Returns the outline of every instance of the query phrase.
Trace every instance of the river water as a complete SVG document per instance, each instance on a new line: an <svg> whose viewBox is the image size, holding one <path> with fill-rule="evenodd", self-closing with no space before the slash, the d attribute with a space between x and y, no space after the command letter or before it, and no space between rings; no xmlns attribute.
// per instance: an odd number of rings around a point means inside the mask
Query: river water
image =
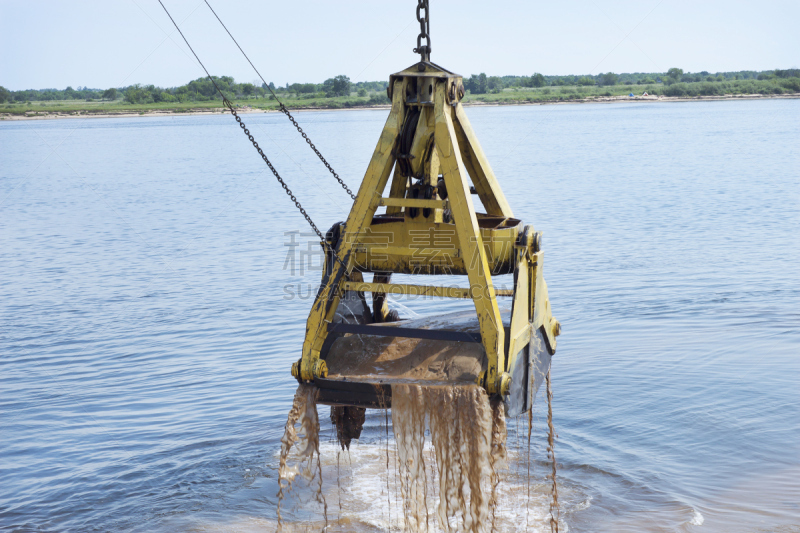
<svg viewBox="0 0 800 533"><path fill-rule="evenodd" d="M0 131L0 529L27 531L274 531L280 439L296 386L288 371L299 355L305 320L319 277L319 255L305 224L229 115L186 117L3 122ZM517 217L544 231L545 269L554 315L564 324L552 370L563 531L800 531L800 105L800 100L751 101L468 108L468 114ZM387 470L386 413L369 411L363 437L337 458L327 408L321 407L321 450L329 518L336 531L379 531L402 525L402 510ZM281 114L247 114L243 118L322 230L345 218L351 202ZM499 513L518 530L549 531L544 396L536 404L529 467L526 420L508 420L509 471L502 478ZM300 123L352 189L357 188L387 114L385 110L299 113ZM311 488L298 483L283 512L288 524L320 524L322 513ZM442 301L395 301L402 317L445 310Z"/></svg>

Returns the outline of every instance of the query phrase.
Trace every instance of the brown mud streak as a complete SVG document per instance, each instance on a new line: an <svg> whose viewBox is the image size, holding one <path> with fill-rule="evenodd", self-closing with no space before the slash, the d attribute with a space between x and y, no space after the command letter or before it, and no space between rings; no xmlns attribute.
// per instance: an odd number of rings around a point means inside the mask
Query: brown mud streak
<svg viewBox="0 0 800 533"><path fill-rule="evenodd" d="M410 531L428 531L428 514L425 487L427 480L423 454L426 411L426 400L421 386L392 386L392 420L401 472L400 483L406 529ZM401 393L395 394L399 388Z"/></svg>
<svg viewBox="0 0 800 533"><path fill-rule="evenodd" d="M491 520L491 530L496 531L496 520L498 503L497 490L500 480L499 470L506 468L506 443L507 431L503 401L498 398L491 399L492 419L492 426L490 464L491 476L491 498L489 504L492 516Z"/></svg>
<svg viewBox="0 0 800 533"><path fill-rule="evenodd" d="M337 450L337 496L338 508L337 523L341 525L342 499L341 483L340 474L340 456L343 450Z"/></svg>
<svg viewBox="0 0 800 533"><path fill-rule="evenodd" d="M498 501L497 490L500 480L499 471L506 467L506 445L507 431L503 404L500 399L490 399L482 388L475 386L427 386L402 384L392 386L392 422L397 451L397 464L406 528L411 531L431 531L427 484L428 476L424 458L425 427L429 427L434 458L431 462L431 475L438 471L439 500L435 513L441 528L446 531L458 530L476 533L495 528ZM298 387L287 421L281 444L277 517L278 531L282 531L281 505L297 474L310 481L317 476L316 500L323 505L326 530L328 526L327 503L322 492L322 470L319 449L319 421L316 406L318 391L313 385L303 384ZM387 501L391 517L391 495L389 479L388 414L386 398L381 398L386 420ZM340 463L337 449L337 477Z"/></svg>
<svg viewBox="0 0 800 533"><path fill-rule="evenodd" d="M390 476L389 441L389 416L384 387L377 387L378 393L378 397L379 409L383 409L384 413L384 420L386 443L385 451L386 463L386 477L387 483L386 487L387 493L388 519L389 528L391 528L391 499Z"/></svg>
<svg viewBox="0 0 800 533"><path fill-rule="evenodd" d="M476 386L427 386L402 384L392 386L392 418L401 472L401 486L406 514L406 528L415 531L430 531L426 495L421 489L427 481L423 455L425 426L427 420L438 469L439 497L436 513L439 525L445 532L453 529L453 520L458 524L455 529L473 532L484 531L490 523L493 530L497 504L497 489L500 479L498 471L505 467L506 455L505 451L506 429L503 406L500 400L491 402L483 389ZM423 521L422 510L427 514Z"/></svg>
<svg viewBox="0 0 800 533"><path fill-rule="evenodd" d="M316 465L318 480L318 487L315 499L323 505L325 528L328 528L327 503L322 492L322 472L319 448L319 422L316 404L318 389L312 385L301 384L296 391L292 406L287 417L284 435L281 440L281 448L279 472L279 485L277 513L278 531L282 531L283 524L281 513L281 505L286 493L291 490L294 479L298 474L307 479L312 480L314 475L311 470L315 453L317 457ZM297 443L297 464L292 466L288 464L289 455ZM295 427L300 423L300 431Z"/></svg>
<svg viewBox="0 0 800 533"><path fill-rule="evenodd" d="M548 452L550 456L552 467L551 479L552 481L552 502L550 506L550 512L551 516L550 520L551 530L554 533L558 533L559 527L558 521L560 517L556 474L557 464L554 448L555 439L556 435L553 423L552 412L552 400L553 396L552 392L550 371L548 368L548 372L546 379L548 406L548 425L549 429L548 438Z"/></svg>

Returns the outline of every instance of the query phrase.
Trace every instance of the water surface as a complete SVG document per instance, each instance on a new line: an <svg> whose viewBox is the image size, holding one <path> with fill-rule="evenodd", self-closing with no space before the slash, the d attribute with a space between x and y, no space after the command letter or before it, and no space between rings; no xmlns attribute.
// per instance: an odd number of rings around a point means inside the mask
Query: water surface
<svg viewBox="0 0 800 533"><path fill-rule="evenodd" d="M27 531L274 530L277 450L294 389L288 368L299 357L305 320L319 278L317 250L303 221L229 116L0 122L0 528ZM562 518L569 531L795 531L800 527L800 206L800 100L470 108L468 114L517 217L544 231L545 269L554 313L564 326L553 368ZM400 503L386 495L384 414L371 411L364 436L340 462L337 488L335 447L323 407L323 452L331 501L341 496L343 506L328 513L341 530L385 530L401 513ZM249 114L243 118L322 230L346 216L350 201L281 114ZM302 126L352 189L360 183L387 111L300 113ZM534 416L530 500L525 421L509 420L511 463L504 514L543 532L547 501L543 396ZM320 520L319 510L301 486L291 516L299 522ZM395 302L403 316L439 311L441 301Z"/></svg>

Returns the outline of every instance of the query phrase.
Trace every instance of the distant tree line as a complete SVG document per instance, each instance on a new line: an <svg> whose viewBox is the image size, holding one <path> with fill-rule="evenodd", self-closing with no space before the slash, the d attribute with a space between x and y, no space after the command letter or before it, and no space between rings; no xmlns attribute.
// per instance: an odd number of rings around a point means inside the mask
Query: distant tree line
<svg viewBox="0 0 800 533"><path fill-rule="evenodd" d="M118 88L100 89L84 87L60 89L49 89L12 91L0 86L0 103L63 100L112 101L120 99L127 103L134 104L185 102L199 102L222 99L209 78L198 78L185 85L169 88L137 84ZM383 103L387 82L353 82L346 76L340 75L326 80L322 83L297 83L280 86L250 83L238 83L230 76L214 77L214 80L228 99L271 98L270 88L276 93L287 97L326 98L349 96L354 92L359 96L377 96Z"/></svg>
<svg viewBox="0 0 800 533"><path fill-rule="evenodd" d="M615 73L611 72L588 75L549 76L538 73L528 76L488 76L484 73L474 74L464 79L465 88L472 94L484 94L499 93L506 89L538 88L555 86L600 87L619 85L646 85L663 84L664 88L660 93L668 95L715 94L726 94L724 82L747 80L772 80L778 91L800 91L800 69L724 72L711 73L706 71L691 73L678 68L672 68L664 73ZM137 84L124 87L97 89L86 87L11 91L0 86L0 103L21 103L35 101L62 100L109 101L122 99L124 103L137 104L214 101L221 99L213 85L207 78L198 78L185 85L169 88ZM272 98L269 88L283 97L304 99L346 97L353 96L368 97L367 103L389 103L385 91L388 83L384 81L353 82L346 76L340 75L318 83L296 83L279 86L245 82L239 83L229 76L214 77L215 81L227 98L232 100Z"/></svg>
<svg viewBox="0 0 800 533"><path fill-rule="evenodd" d="M800 78L800 69L760 71L719 72L712 74L706 71L695 73L684 73L683 69L673 68L664 73L626 73L618 74L611 72L588 75L547 76L537 72L530 76L487 76L483 73L464 78L465 88L472 94L498 93L505 89L538 88L552 86L595 86L632 85L646 85L660 83L667 85L677 83L718 82L753 79L758 80Z"/></svg>

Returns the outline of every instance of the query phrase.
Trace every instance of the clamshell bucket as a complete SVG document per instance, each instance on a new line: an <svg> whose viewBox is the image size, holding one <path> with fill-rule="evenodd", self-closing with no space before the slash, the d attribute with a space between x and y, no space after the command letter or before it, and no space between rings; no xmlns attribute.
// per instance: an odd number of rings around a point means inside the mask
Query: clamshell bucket
<svg viewBox="0 0 800 533"><path fill-rule="evenodd" d="M388 92L393 106L347 220L330 228L325 245L327 257L322 283L309 315L301 359L293 365L292 373L300 382L314 382L319 389L319 402L341 407L346 417L348 408L391 407L391 384L412 382L433 385L480 384L489 394L502 396L510 417L529 410L554 354L561 325L552 317L542 270L541 234L515 218L475 136L460 101L464 94L462 77L425 60L391 77ZM437 315L434 319L402 320L388 310L386 298L390 294L473 300L475 311ZM462 275L468 278L468 287L453 287L391 283L391 274ZM513 275L513 290L494 289L493 276ZM486 212L477 213L472 196L477 196ZM364 274L372 274L372 281L364 281Z"/></svg>

